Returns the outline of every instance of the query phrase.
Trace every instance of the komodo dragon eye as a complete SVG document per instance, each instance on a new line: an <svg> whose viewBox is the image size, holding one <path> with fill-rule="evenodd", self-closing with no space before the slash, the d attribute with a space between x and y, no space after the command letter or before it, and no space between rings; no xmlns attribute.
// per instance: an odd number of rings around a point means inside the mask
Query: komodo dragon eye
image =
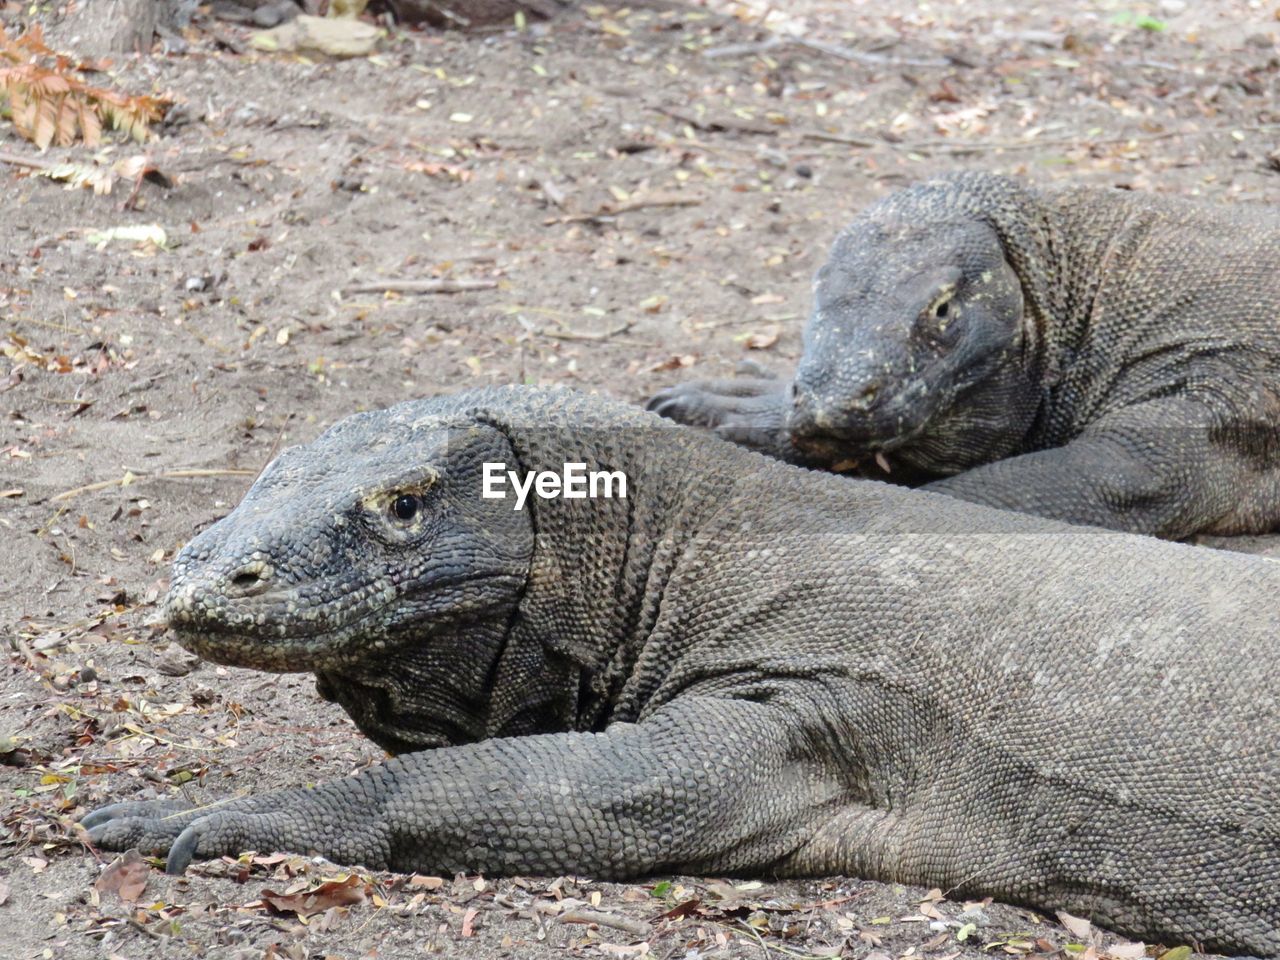
<svg viewBox="0 0 1280 960"><path fill-rule="evenodd" d="M421 505L421 500L417 495L409 494L401 494L395 498L391 505L391 511L397 519L407 522L413 519L417 514Z"/></svg>
<svg viewBox="0 0 1280 960"><path fill-rule="evenodd" d="M956 291L954 286L948 285L938 292L921 316L920 320L927 333L935 335L945 334L950 323L955 316L957 312L951 305L951 301Z"/></svg>

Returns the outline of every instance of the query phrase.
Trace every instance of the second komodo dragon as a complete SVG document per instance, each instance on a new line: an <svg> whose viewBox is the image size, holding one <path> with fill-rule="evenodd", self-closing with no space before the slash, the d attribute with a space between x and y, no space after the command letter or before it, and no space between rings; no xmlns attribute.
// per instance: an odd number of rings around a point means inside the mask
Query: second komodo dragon
<svg viewBox="0 0 1280 960"><path fill-rule="evenodd" d="M213 661L274 671L311 671L368 736L400 756L352 777L189 809L180 801L124 802L84 819L97 845L168 853L170 869L244 849L313 852L342 863L440 874L460 870L624 878L664 871L701 874L857 875L1059 908L1140 937L1266 957L1280 956L1280 668L1275 652L1280 564L1003 512L928 493L798 469L616 402L560 391L508 387L404 404L342 420L310 445L281 453L230 515L196 537L178 556L164 612L182 645ZM568 462L627 477L626 498L485 499L485 463L533 475L560 474Z"/></svg>
<svg viewBox="0 0 1280 960"><path fill-rule="evenodd" d="M880 461L891 479L919 483L966 500L1065 520L1179 539L1198 532L1225 534L1269 532L1280 520L1280 212L1245 204L1209 204L1123 191L1073 187L1039 190L1011 178L968 172L933 180L894 193L865 210L840 234L814 283L814 308L805 330L803 354L792 382L748 379L686 383L657 394L650 407L684 423L716 429L721 436L794 461L829 467L854 460L874 474Z"/></svg>

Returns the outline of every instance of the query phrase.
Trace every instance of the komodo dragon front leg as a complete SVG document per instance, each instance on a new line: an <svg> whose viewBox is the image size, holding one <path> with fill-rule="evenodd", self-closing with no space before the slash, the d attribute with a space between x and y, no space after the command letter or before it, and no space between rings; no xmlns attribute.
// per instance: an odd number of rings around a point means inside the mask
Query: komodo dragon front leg
<svg viewBox="0 0 1280 960"><path fill-rule="evenodd" d="M788 416L793 405L793 383L788 379L738 377L731 379L717 379L686 382L661 390L647 402L646 409L677 422L710 430L723 439L784 461L806 466L828 466L848 459L848 453L835 444L810 443L803 450L796 446L787 428Z"/></svg>
<svg viewBox="0 0 1280 960"><path fill-rule="evenodd" d="M1236 532L1230 528L1247 465L1216 438L1225 432L1208 408L1192 400L1178 398L1147 401L1101 417L1070 443L989 463L927 485L924 489L944 493L962 500L1071 522L1180 539L1198 531Z"/></svg>
<svg viewBox="0 0 1280 960"><path fill-rule="evenodd" d="M622 877L657 871L762 870L804 845L847 790L835 779L834 764L812 755L793 712L783 707L740 700L685 695L639 723L617 723L598 734L564 733L491 740L403 755L349 778L330 781L316 788L285 790L232 801L219 807L176 810L173 801L120 803L94 812L83 820L95 845L168 854L167 871L180 875L191 861L255 850L299 851L372 868L436 872L468 870L502 874L571 872Z"/></svg>

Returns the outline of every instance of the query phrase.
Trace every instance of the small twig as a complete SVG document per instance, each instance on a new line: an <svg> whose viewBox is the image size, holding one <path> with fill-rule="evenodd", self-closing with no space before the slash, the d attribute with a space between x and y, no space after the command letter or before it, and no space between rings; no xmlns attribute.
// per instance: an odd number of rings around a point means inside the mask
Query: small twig
<svg viewBox="0 0 1280 960"><path fill-rule="evenodd" d="M39 667L39 664L29 646L22 638L15 633L9 633L8 637L11 648L16 652L20 654L30 669L38 673L42 673Z"/></svg>
<svg viewBox="0 0 1280 960"><path fill-rule="evenodd" d="M381 281L372 281L352 284L342 288L342 295L366 293L378 293L447 294L472 291L494 289L498 287L497 281L487 280L401 280L390 279Z"/></svg>
<svg viewBox="0 0 1280 960"><path fill-rule="evenodd" d="M56 323L47 321L32 317L24 317L20 322L24 324L32 324L57 331L66 334L74 334L88 332L80 327L71 326L65 323Z"/></svg>
<svg viewBox="0 0 1280 960"><path fill-rule="evenodd" d="M898 58L876 53L860 51L851 48L802 37L789 38L789 42L839 59L871 65L889 66L946 67L956 65L957 61L952 57L934 58Z"/></svg>
<svg viewBox="0 0 1280 960"><path fill-rule="evenodd" d="M888 140L864 138L814 131L802 133L802 139L843 144L864 148L870 148L885 145L892 145Z"/></svg>
<svg viewBox="0 0 1280 960"><path fill-rule="evenodd" d="M1220 134L1234 130L1264 132L1280 128L1278 124L1261 124L1248 126L1229 126L1196 130L1169 130L1150 133L1119 134L1106 137L1090 137L1083 134L1074 134L1050 138L974 141L952 140L906 141L873 140L814 131L801 133L803 139L847 144L859 147L885 146L910 152L927 153L934 151L961 153L991 150L1015 150L1074 145L1087 147L1091 145L1136 142L1148 142L1181 137Z"/></svg>
<svg viewBox="0 0 1280 960"><path fill-rule="evenodd" d="M145 480L181 479L228 476L254 476L256 471L241 469L196 469L171 470L152 473L134 473L126 480L124 476L114 479L96 482L61 492L49 498L49 502L59 502L71 499L81 494L94 492Z"/></svg>
<svg viewBox="0 0 1280 960"><path fill-rule="evenodd" d="M517 314L516 319L528 333L555 339L585 341L604 341L628 331L634 325L632 321L626 321L613 329L602 331L582 331L569 328L560 321L555 321L560 324L561 330L550 327L539 327L521 314Z"/></svg>
<svg viewBox="0 0 1280 960"><path fill-rule="evenodd" d="M703 51L703 58L713 59L765 53L786 46L799 46L843 60L869 65L891 67L905 66L928 67L945 67L955 65L955 60L948 58L896 58L881 54L856 50L851 48L802 37L785 37L775 36L761 42L733 44L709 48Z"/></svg>
<svg viewBox="0 0 1280 960"><path fill-rule="evenodd" d="M580 331L569 328L558 330L549 328L539 329L534 332L546 337L565 340L596 341L603 341L626 332L634 325L630 320L612 329L598 332L588 331Z"/></svg>
<svg viewBox="0 0 1280 960"><path fill-rule="evenodd" d="M1112 66L1130 66L1139 68L1152 69L1177 73L1182 73L1187 68L1183 65L1152 60L1124 60L1122 61L1111 61Z"/></svg>
<svg viewBox="0 0 1280 960"><path fill-rule="evenodd" d="M261 476L261 474L271 463L274 459L289 422L292 418L292 414L287 414L282 420L280 427L273 442L269 452L258 472L257 476Z"/></svg>
<svg viewBox="0 0 1280 960"><path fill-rule="evenodd" d="M563 210L567 208L567 196L564 190L556 183L549 178L545 177L539 179L538 184L541 191L548 201Z"/></svg>
<svg viewBox="0 0 1280 960"><path fill-rule="evenodd" d="M655 112L687 124L695 129L705 132L738 132L757 135L773 136L778 134L778 128L762 126L744 121L727 118L712 118L702 119L667 107L654 107Z"/></svg>
<svg viewBox="0 0 1280 960"><path fill-rule="evenodd" d="M700 205L705 202L703 197L692 196L653 195L653 196L636 199L624 202L617 205L606 205L602 210L608 215L615 215L647 208L660 207L683 207Z"/></svg>
<svg viewBox="0 0 1280 960"><path fill-rule="evenodd" d="M130 194L121 204L120 209L123 211L136 209L136 204L146 177L146 171L144 167L138 174L134 181Z"/></svg>
<svg viewBox="0 0 1280 960"><path fill-rule="evenodd" d="M145 935L154 939L163 939L163 935L148 928L148 927L132 917L125 917L126 924L133 929Z"/></svg>
<svg viewBox="0 0 1280 960"><path fill-rule="evenodd" d="M706 201L702 197L664 194L657 194L614 204L604 204L591 213L570 214L545 220L544 225L604 220L626 213L648 208L671 207L683 207L699 205Z"/></svg>
<svg viewBox="0 0 1280 960"><path fill-rule="evenodd" d="M198 161L170 168L177 174L183 174L196 172L208 169L219 164L229 164L248 167L258 167L268 165L270 161L258 158L250 158L222 155L210 157L200 157Z"/></svg>
<svg viewBox="0 0 1280 960"><path fill-rule="evenodd" d="M729 326L751 325L758 324L763 320L769 323L786 323L801 319L803 315L796 313L789 313L785 314L769 315L763 317L754 315L750 315L743 317L732 317L716 320L698 321L692 322L692 328L698 331L711 330Z"/></svg>
<svg viewBox="0 0 1280 960"><path fill-rule="evenodd" d="M560 920L565 923L573 923L594 924L620 930L630 934L639 939L646 939L652 931L648 924L633 919L602 911L586 908L578 908L560 914Z"/></svg>
<svg viewBox="0 0 1280 960"><path fill-rule="evenodd" d="M704 49L702 55L705 59L715 59L764 53L788 45L785 37L773 36L766 40L758 42L729 44Z"/></svg>
<svg viewBox="0 0 1280 960"><path fill-rule="evenodd" d="M769 958L771 950L784 955L804 960L819 960L818 955L800 952L776 943L771 944L764 940L758 931L744 920L738 919L737 924L751 935L759 946L764 956ZM734 929L720 924L716 924L727 929Z"/></svg>
<svg viewBox="0 0 1280 960"><path fill-rule="evenodd" d="M1134 134L1092 138L1081 135L1025 140L991 141L947 141L943 140L899 143L896 147L912 152L926 153L936 151L965 153L992 150L1018 150L1049 146L1066 146L1071 145L1088 146L1102 144L1155 141L1183 136L1192 136L1202 131L1185 131L1177 130L1146 134Z"/></svg>
<svg viewBox="0 0 1280 960"><path fill-rule="evenodd" d="M42 170L48 170L56 165L49 162L7 153L0 153L0 162L6 163L12 165Z"/></svg>

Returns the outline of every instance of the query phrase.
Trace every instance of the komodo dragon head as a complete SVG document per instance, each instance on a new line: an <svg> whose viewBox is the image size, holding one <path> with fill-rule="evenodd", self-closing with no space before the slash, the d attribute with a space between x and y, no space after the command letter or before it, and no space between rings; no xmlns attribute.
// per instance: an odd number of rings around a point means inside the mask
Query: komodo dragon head
<svg viewBox="0 0 1280 960"><path fill-rule="evenodd" d="M513 511L510 502L480 497L484 461L514 461L507 437L498 429L474 422L453 423L408 404L343 420L310 445L285 450L266 469L232 513L194 538L177 556L163 613L182 645L210 661L277 672L315 671L322 695L339 700L365 732L392 751L480 738L488 707L486 683L502 649L505 629L527 580L533 551L532 520L527 512Z"/></svg>
<svg viewBox="0 0 1280 960"><path fill-rule="evenodd" d="M314 672L321 695L340 704L365 734L393 753L474 742L488 737L591 728L603 714L618 642L641 629L650 575L681 552L666 532L670 517L716 512L742 470L733 448L708 450L702 438L654 415L572 391L501 386L408 402L342 420L308 445L287 450L268 466L233 512L194 538L176 558L164 613L180 644L210 661L277 672ZM555 496L540 489L546 474L572 466L624 475L627 492ZM520 506L510 486L493 490L487 467L506 466L525 486L538 477L538 492ZM655 431L671 435L659 449L650 438ZM673 462L677 449L690 462L678 470Z"/></svg>
<svg viewBox="0 0 1280 960"><path fill-rule="evenodd" d="M836 449L856 455L899 456L918 467L948 474L1005 455L1025 430L1035 402L1023 366L1024 304L1022 286L995 226L960 201L973 201L964 179L946 179L902 191L867 209L840 234L814 282L814 309L806 329L803 355L797 370L787 432L800 449ZM970 179L982 189L998 178Z"/></svg>

